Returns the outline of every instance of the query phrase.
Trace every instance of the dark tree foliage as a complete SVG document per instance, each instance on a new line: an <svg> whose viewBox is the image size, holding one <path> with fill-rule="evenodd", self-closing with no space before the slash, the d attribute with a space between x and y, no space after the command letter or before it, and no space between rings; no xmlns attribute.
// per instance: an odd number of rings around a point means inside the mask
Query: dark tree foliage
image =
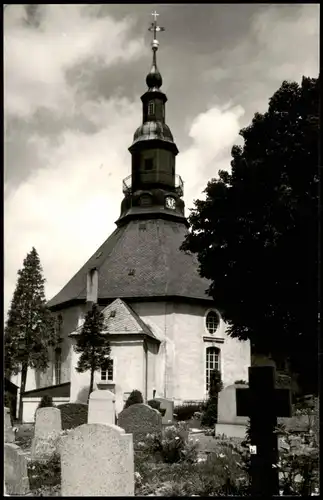
<svg viewBox="0 0 323 500"><path fill-rule="evenodd" d="M110 354L110 345L107 333L104 333L105 328L104 317L97 304L93 304L92 308L86 314L84 323L82 326L80 334L76 338L76 343L74 347L75 352L80 354L80 355L76 369L79 373L90 371L90 378L89 397L93 390L94 376L95 370L108 369L111 363Z"/></svg>
<svg viewBox="0 0 323 500"><path fill-rule="evenodd" d="M46 306L44 287L45 280L42 275L42 270L37 250L33 247L24 260L22 269L18 271L18 280L9 311L4 333L5 363L5 373L8 378L13 374L21 373L21 396L25 390L28 367L44 372L49 366L49 347L55 345L59 340L56 334L54 318ZM20 397L19 412L19 422L22 418L22 397Z"/></svg>
<svg viewBox="0 0 323 500"><path fill-rule="evenodd" d="M219 178L210 180L206 189L206 200L197 200L189 218L191 228L181 248L198 255L200 275L212 281L207 293L214 299L228 326L228 334L242 340L250 339L254 352L271 353L275 358L289 357L293 371L300 375L299 381L304 392L317 392L318 336L318 157L319 133L319 79L303 78L301 85L285 81L270 99L268 111L264 114L256 113L250 126L239 131L244 140L244 147L234 146L232 150L231 173L219 170Z"/></svg>
<svg viewBox="0 0 323 500"><path fill-rule="evenodd" d="M135 404L143 403L144 402L142 394L139 390L133 390L130 394L126 402L125 401L124 409L127 408L132 405Z"/></svg>
<svg viewBox="0 0 323 500"><path fill-rule="evenodd" d="M41 399L40 404L39 402L38 408L52 407L54 406L52 396L45 394Z"/></svg>
<svg viewBox="0 0 323 500"><path fill-rule="evenodd" d="M218 396L219 392L223 389L223 384L221 379L221 375L220 371L215 369L210 374L210 380L209 397L206 403L205 408L202 415L201 424L205 426L211 427L217 423L218 411Z"/></svg>

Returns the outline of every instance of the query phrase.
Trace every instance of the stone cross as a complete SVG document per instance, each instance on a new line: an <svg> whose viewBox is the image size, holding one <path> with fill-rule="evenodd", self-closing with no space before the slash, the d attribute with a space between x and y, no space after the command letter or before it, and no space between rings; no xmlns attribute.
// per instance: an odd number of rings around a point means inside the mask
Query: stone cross
<svg viewBox="0 0 323 500"><path fill-rule="evenodd" d="M274 431L277 424L277 417L291 417L291 398L289 389L275 389L275 368L272 366L255 366L249 368L249 389L240 388L236 390L237 416L250 416L250 423L251 453L251 479L252 495L274 496L279 494L279 477L277 465L278 459L278 442L277 435Z"/></svg>

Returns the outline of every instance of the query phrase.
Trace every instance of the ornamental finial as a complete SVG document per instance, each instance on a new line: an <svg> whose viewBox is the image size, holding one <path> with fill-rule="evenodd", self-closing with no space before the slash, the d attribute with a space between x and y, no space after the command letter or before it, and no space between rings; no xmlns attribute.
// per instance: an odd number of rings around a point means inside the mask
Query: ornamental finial
<svg viewBox="0 0 323 500"><path fill-rule="evenodd" d="M165 31L165 28L157 25L157 16L159 16L159 14L155 11L151 14L154 18L154 20L151 24L149 31L153 32L152 49L155 53L156 50L158 50L159 43L157 39L157 32Z"/></svg>
<svg viewBox="0 0 323 500"><path fill-rule="evenodd" d="M158 49L159 43L157 39L157 32L165 31L165 28L161 27L157 25L157 17L159 15L156 11L151 14L155 20L151 24L149 31L153 32L152 48L153 54L153 58L151 70L147 76L146 81L148 88L155 91L161 87L162 83L162 78L160 73L157 67L156 54Z"/></svg>

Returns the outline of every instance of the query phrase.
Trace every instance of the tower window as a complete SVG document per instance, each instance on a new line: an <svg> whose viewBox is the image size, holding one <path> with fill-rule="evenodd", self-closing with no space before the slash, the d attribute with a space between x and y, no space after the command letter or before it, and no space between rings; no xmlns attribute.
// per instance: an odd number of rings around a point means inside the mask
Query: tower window
<svg viewBox="0 0 323 500"><path fill-rule="evenodd" d="M210 334L214 334L216 331L219 325L219 318L218 314L214 311L211 311L207 314L206 319L206 325L207 329Z"/></svg>
<svg viewBox="0 0 323 500"><path fill-rule="evenodd" d="M153 159L149 158L150 159L145 159L145 162L144 167L146 171L149 171L153 170Z"/></svg>
<svg viewBox="0 0 323 500"><path fill-rule="evenodd" d="M109 367L106 369L101 369L101 381L113 381L113 363L113 359L110 359Z"/></svg>
<svg viewBox="0 0 323 500"><path fill-rule="evenodd" d="M54 370L55 368L55 385L59 385L61 382L61 350L62 349L59 348L55 349L55 365Z"/></svg>
<svg viewBox="0 0 323 500"><path fill-rule="evenodd" d="M219 370L219 350L215 347L208 347L206 350L206 392L208 392L210 387L211 373L214 370Z"/></svg>
<svg viewBox="0 0 323 500"><path fill-rule="evenodd" d="M155 112L155 103L152 101L151 100L148 104L148 115L153 115Z"/></svg>

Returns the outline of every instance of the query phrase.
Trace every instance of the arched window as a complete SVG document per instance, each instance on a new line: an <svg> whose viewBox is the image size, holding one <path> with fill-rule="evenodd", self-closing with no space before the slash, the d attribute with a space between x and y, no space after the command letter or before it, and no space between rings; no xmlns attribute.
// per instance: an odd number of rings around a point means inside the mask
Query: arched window
<svg viewBox="0 0 323 500"><path fill-rule="evenodd" d="M148 115L153 115L155 112L155 105L154 101L150 101L148 104Z"/></svg>
<svg viewBox="0 0 323 500"><path fill-rule="evenodd" d="M55 371L55 385L59 385L61 382L61 348L56 348L55 351L55 367L54 365Z"/></svg>
<svg viewBox="0 0 323 500"><path fill-rule="evenodd" d="M219 318L218 314L214 311L209 311L206 317L206 327L208 331L210 334L214 334L216 331L219 325Z"/></svg>
<svg viewBox="0 0 323 500"><path fill-rule="evenodd" d="M215 347L208 347L206 350L206 390L208 393L210 386L210 375L213 370L219 370L219 351L220 350Z"/></svg>

